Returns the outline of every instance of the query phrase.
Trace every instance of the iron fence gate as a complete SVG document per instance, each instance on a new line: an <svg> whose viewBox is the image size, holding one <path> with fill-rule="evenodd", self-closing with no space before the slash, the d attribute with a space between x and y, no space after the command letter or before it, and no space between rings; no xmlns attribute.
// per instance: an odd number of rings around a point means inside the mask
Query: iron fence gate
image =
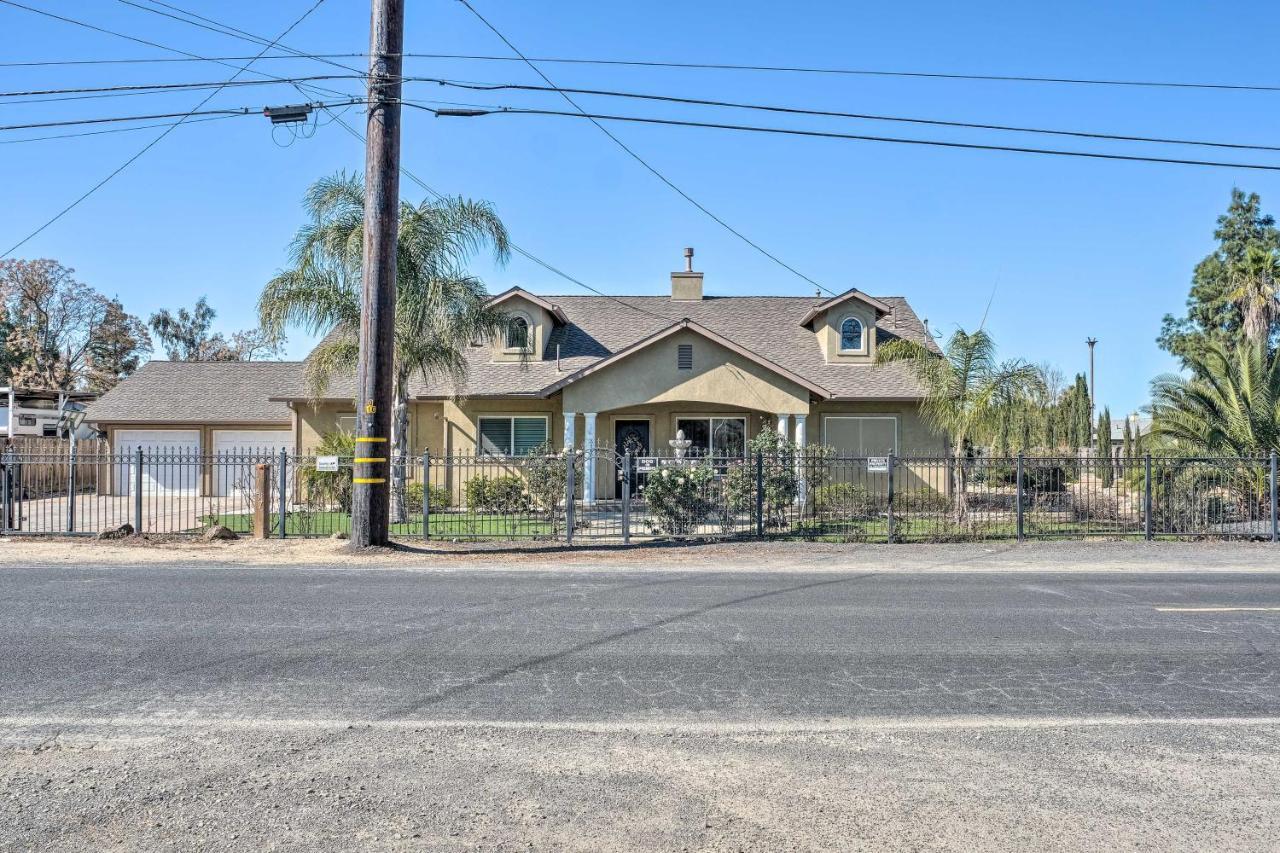
<svg viewBox="0 0 1280 853"><path fill-rule="evenodd" d="M486 455L430 456L395 461L405 480L393 488L392 535L420 539L512 539L629 541L658 538L788 537L833 541L895 542L1094 537L1277 539L1277 458L1088 457L1084 456L851 457L812 446L792 454L745 456L632 456L605 449L512 457ZM263 450L205 454L183 451L104 453L94 446L89 452L9 452L0 457L0 533L93 535L129 525L136 533L196 536L218 524L238 533L277 536L326 536L350 531L352 460ZM266 466L266 494L259 494L257 467ZM255 506L267 529L255 530Z"/></svg>

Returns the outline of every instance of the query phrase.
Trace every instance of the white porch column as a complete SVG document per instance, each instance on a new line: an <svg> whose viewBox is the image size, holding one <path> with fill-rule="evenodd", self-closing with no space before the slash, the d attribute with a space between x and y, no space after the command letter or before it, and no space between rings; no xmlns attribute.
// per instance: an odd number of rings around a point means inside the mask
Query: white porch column
<svg viewBox="0 0 1280 853"><path fill-rule="evenodd" d="M567 411L563 413L564 423L564 434L563 447L565 451L573 451L576 441L575 429L576 421L576 413Z"/></svg>
<svg viewBox="0 0 1280 853"><path fill-rule="evenodd" d="M777 415L777 433L783 438L787 438L789 430L789 415L781 413Z"/></svg>
<svg viewBox="0 0 1280 853"><path fill-rule="evenodd" d="M807 439L806 422L808 417L804 414L795 414L795 444L797 448L796 460L797 492L796 503L804 506L807 491L806 484L806 467L804 450L806 446Z"/></svg>
<svg viewBox="0 0 1280 853"><path fill-rule="evenodd" d="M583 496L584 502L589 504L595 501L595 458L596 436L596 412L584 413L584 473Z"/></svg>

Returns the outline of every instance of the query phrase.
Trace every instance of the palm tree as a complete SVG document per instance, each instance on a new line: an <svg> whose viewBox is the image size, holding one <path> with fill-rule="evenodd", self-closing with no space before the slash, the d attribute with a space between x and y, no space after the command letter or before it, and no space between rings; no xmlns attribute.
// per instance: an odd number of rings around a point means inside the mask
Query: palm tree
<svg viewBox="0 0 1280 853"><path fill-rule="evenodd" d="M928 424L948 436L953 456L954 499L954 522L960 526L968 520L966 451L972 444L989 440L998 429L1003 414L1033 398L1043 387L1042 373L1034 366L1018 360L996 362L995 345L989 334L981 328L971 334L959 328L949 339L941 355L916 342L897 339L878 348L877 361L882 363L904 361L910 365L925 392L921 413Z"/></svg>
<svg viewBox="0 0 1280 853"><path fill-rule="evenodd" d="M506 329L509 315L492 307L484 284L465 269L476 254L488 249L497 263L506 263L510 248L507 231L489 204L460 198L446 198L414 204L402 201L399 208L394 355L395 408L392 423L391 520L404 521L409 385L415 374L427 379L448 376L458 383L466 374L465 350L474 340L487 340ZM325 337L308 358L307 381L317 399L335 374L355 369L358 355L365 190L361 177L341 173L317 181L308 191L303 205L311 220L298 231L291 248L292 266L267 283L258 305L262 328L277 332L293 324Z"/></svg>
<svg viewBox="0 0 1280 853"><path fill-rule="evenodd" d="M1280 293L1280 254L1262 246L1254 244L1249 246L1243 258L1232 266L1229 274L1233 288L1227 295L1227 299L1239 306L1243 317L1243 332L1247 340L1265 343L1269 340L1271 331L1280 314L1280 304L1276 301Z"/></svg>
<svg viewBox="0 0 1280 853"><path fill-rule="evenodd" d="M1170 375L1158 377L1152 384L1152 435L1166 439L1182 450L1199 455L1255 457L1280 449L1280 352L1270 352L1263 340L1243 340L1230 350L1218 341L1210 341L1202 351L1188 357L1188 367L1193 371L1193 379Z"/></svg>

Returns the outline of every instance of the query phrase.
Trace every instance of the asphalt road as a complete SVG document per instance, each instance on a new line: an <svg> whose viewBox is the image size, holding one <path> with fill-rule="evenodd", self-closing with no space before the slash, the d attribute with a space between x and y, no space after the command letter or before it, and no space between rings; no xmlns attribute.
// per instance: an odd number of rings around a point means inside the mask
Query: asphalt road
<svg viewBox="0 0 1280 853"><path fill-rule="evenodd" d="M720 721L972 715L1218 717L1280 715L1280 608L1280 594L1280 575L828 574L601 573L568 577L547 573L427 573L143 568L106 570L8 569L0 577L0 713L5 716L186 715L291 719L592 721L713 717Z"/></svg>
<svg viewBox="0 0 1280 853"><path fill-rule="evenodd" d="M0 577L0 850L371 850L821 850L1274 850L1280 824L1280 581L1278 573L947 573L663 571L655 566L598 571L393 571L322 568L9 568Z"/></svg>

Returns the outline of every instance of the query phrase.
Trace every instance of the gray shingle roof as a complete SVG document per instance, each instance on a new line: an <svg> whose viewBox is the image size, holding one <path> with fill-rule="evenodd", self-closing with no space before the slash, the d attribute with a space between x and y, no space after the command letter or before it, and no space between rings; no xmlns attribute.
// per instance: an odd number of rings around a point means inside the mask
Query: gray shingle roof
<svg viewBox="0 0 1280 853"><path fill-rule="evenodd" d="M415 376L409 392L418 397L472 396L537 396L541 390L627 346L649 337L686 318L829 390L835 398L880 399L919 399L923 394L908 364L828 364L811 329L799 325L811 308L829 301L824 297L751 296L739 297L708 297L696 302L671 300L668 296L637 296L613 297L562 295L540 297L561 308L568 322L558 326L548 339L544 359L522 363L492 363L490 345L471 346L466 354L469 369L466 380L456 387L448 377L426 382ZM904 297L875 297L892 309L876 323L877 341L881 344L898 337L938 348ZM354 376L335 377L321 397L351 399L355 389ZM281 385L275 395L282 399L306 399L311 395L300 371L292 385ZM557 345L560 349L560 367L556 363Z"/></svg>
<svg viewBox="0 0 1280 853"><path fill-rule="evenodd" d="M226 422L288 424L292 418L287 404L268 399L277 388L293 386L303 369L302 362L186 362L150 361L87 408L86 419L92 423L193 423Z"/></svg>

